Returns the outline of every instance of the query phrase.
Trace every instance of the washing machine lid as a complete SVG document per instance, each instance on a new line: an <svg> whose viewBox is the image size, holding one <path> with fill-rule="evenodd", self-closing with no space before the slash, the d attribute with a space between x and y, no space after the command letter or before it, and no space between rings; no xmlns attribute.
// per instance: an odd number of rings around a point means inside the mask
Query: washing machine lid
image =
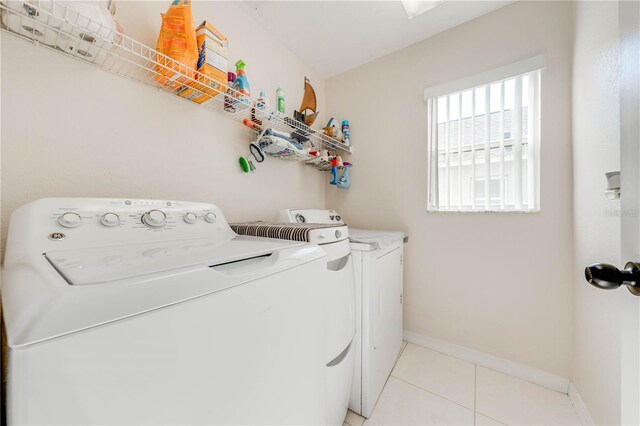
<svg viewBox="0 0 640 426"><path fill-rule="evenodd" d="M24 347L178 304L252 282L259 282L266 277L299 268L317 273L324 270L326 253L318 246L301 242L276 240L239 236L208 248L209 241L203 239L175 241L162 247L143 245L97 249L57 251L33 255L3 269L2 301L9 348ZM117 251L123 257L119 266L108 267L100 263ZM160 249L168 250L155 258L144 257L144 250ZM72 269L72 262L86 261L85 268ZM189 245L203 245L199 254L180 254L199 250ZM298 277L307 276L302 272L297 272Z"/></svg>
<svg viewBox="0 0 640 426"><path fill-rule="evenodd" d="M76 286L103 284L103 285L153 274L161 274L173 270L197 265L210 267L268 255L276 250L301 245L303 242L237 236L223 239L213 238L190 240L168 241L164 242L82 249L56 250L45 253L45 257L69 284Z"/></svg>

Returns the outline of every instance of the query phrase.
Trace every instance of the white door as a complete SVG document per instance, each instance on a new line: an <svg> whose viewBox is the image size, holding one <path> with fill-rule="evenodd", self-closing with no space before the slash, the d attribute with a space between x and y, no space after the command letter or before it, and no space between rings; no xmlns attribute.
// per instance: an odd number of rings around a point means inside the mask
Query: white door
<svg viewBox="0 0 640 426"><path fill-rule="evenodd" d="M622 212L621 219L622 243L621 252L623 262L631 261L640 263L640 3L635 1L620 1L619 6L620 50L619 55L620 109L621 165L621 204ZM623 306L621 332L621 419L623 424L640 425L640 297L634 297L625 290L621 305Z"/></svg>
<svg viewBox="0 0 640 426"><path fill-rule="evenodd" d="M621 251L622 261L627 263L623 270L611 265L599 264L587 268L587 278L594 286L609 289L627 286L630 291L623 290L619 292L621 313L620 326L621 352L620 356L621 392L620 408L621 412L621 423L628 425L640 425L640 296L640 236L640 1L619 1L619 68L620 102L621 206Z"/></svg>

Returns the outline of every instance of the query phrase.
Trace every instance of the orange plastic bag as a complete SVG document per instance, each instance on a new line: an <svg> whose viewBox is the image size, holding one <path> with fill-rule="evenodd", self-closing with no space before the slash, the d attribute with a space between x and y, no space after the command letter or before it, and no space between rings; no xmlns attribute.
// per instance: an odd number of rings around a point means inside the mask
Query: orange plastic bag
<svg viewBox="0 0 640 426"><path fill-rule="evenodd" d="M157 81L172 88L178 88L194 79L198 58L198 51L195 27L192 15L190 0L174 0L168 10L166 14L162 14L162 23L156 49L159 53L168 56L170 60L158 54L156 69L157 73L155 77Z"/></svg>

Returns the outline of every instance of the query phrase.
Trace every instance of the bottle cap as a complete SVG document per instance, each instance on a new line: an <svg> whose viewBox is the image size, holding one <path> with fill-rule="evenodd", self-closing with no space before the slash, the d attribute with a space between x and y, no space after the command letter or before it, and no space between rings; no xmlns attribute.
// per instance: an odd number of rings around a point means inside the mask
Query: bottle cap
<svg viewBox="0 0 640 426"><path fill-rule="evenodd" d="M266 96L264 91L262 90L260 90L260 94L259 97L264 98Z"/></svg>
<svg viewBox="0 0 640 426"><path fill-rule="evenodd" d="M237 70L243 70L246 65L246 63L241 59L237 61L235 65Z"/></svg>
<svg viewBox="0 0 640 426"><path fill-rule="evenodd" d="M347 125L347 126L349 125L349 121L347 120L343 120L342 123L342 125Z"/></svg>

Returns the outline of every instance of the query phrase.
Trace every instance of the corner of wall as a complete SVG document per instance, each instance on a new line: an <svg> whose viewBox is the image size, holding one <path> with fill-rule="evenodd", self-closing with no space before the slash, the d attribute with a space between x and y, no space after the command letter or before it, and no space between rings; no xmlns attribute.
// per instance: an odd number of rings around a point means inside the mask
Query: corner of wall
<svg viewBox="0 0 640 426"><path fill-rule="evenodd" d="M573 382L569 382L568 395L583 426L594 426L595 423L587 407L579 393L578 390Z"/></svg>

